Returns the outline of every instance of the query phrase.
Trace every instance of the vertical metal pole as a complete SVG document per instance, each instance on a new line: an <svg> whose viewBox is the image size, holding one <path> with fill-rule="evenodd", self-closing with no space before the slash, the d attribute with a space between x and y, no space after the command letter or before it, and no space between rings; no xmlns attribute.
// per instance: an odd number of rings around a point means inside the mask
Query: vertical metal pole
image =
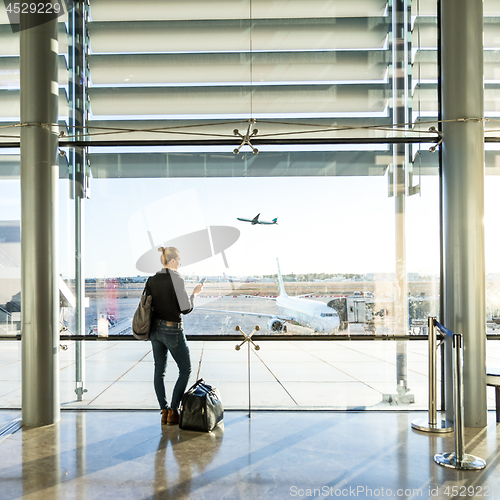
<svg viewBox="0 0 500 500"><path fill-rule="evenodd" d="M439 298L439 319L440 323L445 324L444 313L444 298L445 294L444 279L444 229L443 206L443 174L442 176L443 159L442 154L443 150L441 146L438 151L439 201L439 211L440 263ZM446 408L446 387L445 383L446 375L446 371L445 367L446 363L447 350L446 346L449 342L446 335L441 346L441 409L443 412ZM438 75L442 75L441 66L441 60L442 56L441 45L441 0L437 0L437 30L438 34L437 47L437 52ZM442 79L438 77L438 83L437 87L438 93L438 121L437 128L442 135ZM451 411L447 413L451 415Z"/></svg>
<svg viewBox="0 0 500 500"><path fill-rule="evenodd" d="M394 144L393 149L395 219L395 267L396 281L395 314L396 329L400 335L408 332L408 291L406 271L406 226L405 222L406 190L406 166L408 162L408 146L404 144ZM407 25L409 21L407 13L405 0L393 0L392 5L392 117L393 125L400 125L409 122L408 95L408 48ZM408 394L409 390L407 386L407 343L399 341L396 344L396 368L398 401L405 403L410 403L414 401L413 395Z"/></svg>
<svg viewBox="0 0 500 500"><path fill-rule="evenodd" d="M420 419L412 422L412 428L422 431L429 432L449 432L454 429L444 420L437 418L437 338L436 317L428 317L428 343L429 347L428 360L429 386L429 401L428 420Z"/></svg>
<svg viewBox="0 0 500 500"><path fill-rule="evenodd" d="M75 273L76 303L76 335L85 335L85 285L83 253L83 241L84 213L84 202L80 196L75 195L75 262L76 260ZM83 395L86 390L84 387L85 375L85 344L81 341L76 341L75 358L75 378L77 401L83 401Z"/></svg>
<svg viewBox="0 0 500 500"><path fill-rule="evenodd" d="M86 1L75 3L69 14L71 17L69 25L70 45L69 49L70 91L70 132L73 137L80 139L84 136L87 112L86 107L87 66L86 57ZM72 148L70 157L73 173L75 212L75 290L76 294L75 335L85 335L85 303L84 244L84 230L86 171L86 154L84 148L78 146ZM85 377L85 344L81 341L76 341L75 358L75 376L77 401L83 401Z"/></svg>
<svg viewBox="0 0 500 500"><path fill-rule="evenodd" d="M463 388L462 369L463 363L462 340L462 336L458 334L454 334L453 339L453 343L454 355L453 359L454 375L454 390L453 394L454 404L454 421L455 457L458 463L462 463L464 456L464 436L463 432L464 420L464 413L462 397L463 393Z"/></svg>
<svg viewBox="0 0 500 500"><path fill-rule="evenodd" d="M483 427L487 425L485 352L486 348L485 334L486 330L484 233L484 132L482 121L484 112L483 68L483 0L441 0L441 64L443 139L442 147L443 163L442 183L444 268L444 324L451 330L464 332L464 419L466 427ZM447 341L445 358L446 368L446 410L450 413L452 406L451 344Z"/></svg>
<svg viewBox="0 0 500 500"><path fill-rule="evenodd" d="M442 466L455 469L466 470L479 470L486 467L486 462L482 459L473 455L464 453L464 428L463 381L463 336L460 334L453 334L452 344L453 350L453 369L454 379L453 396L455 443L455 451L434 455L434 461Z"/></svg>
<svg viewBox="0 0 500 500"><path fill-rule="evenodd" d="M247 342L248 350L247 365L248 363L248 396L249 414L249 418L251 418L251 385L250 360L250 342Z"/></svg>
<svg viewBox="0 0 500 500"><path fill-rule="evenodd" d="M58 192L59 170L57 159L58 131L58 102L59 92L57 71L58 43L57 19L53 19L28 28L38 14L20 15L20 83L21 127L21 230L22 318L22 411L23 425L30 427L52 424L60 420L59 397L59 296L57 259L58 241Z"/></svg>
<svg viewBox="0 0 500 500"><path fill-rule="evenodd" d="M429 423L431 426L435 426L437 422L437 409L436 405L437 391L437 380L436 361L437 357L436 346L437 345L435 319L433 316L428 319L429 345L429 361L428 359L429 367Z"/></svg>
<svg viewBox="0 0 500 500"><path fill-rule="evenodd" d="M446 346L446 339L444 339L440 346L440 369L441 381L440 388L441 392L440 405L440 410L446 412L445 389L446 391L445 382L446 373L445 368Z"/></svg>

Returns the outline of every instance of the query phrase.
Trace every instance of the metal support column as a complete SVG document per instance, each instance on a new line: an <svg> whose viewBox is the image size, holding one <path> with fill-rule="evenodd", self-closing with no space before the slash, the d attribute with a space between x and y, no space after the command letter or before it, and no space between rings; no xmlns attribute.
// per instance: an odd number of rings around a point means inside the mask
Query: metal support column
<svg viewBox="0 0 500 500"><path fill-rule="evenodd" d="M406 263L406 173L406 168L409 162L409 150L407 144L394 144L393 152L394 186L393 190L395 205L395 272L396 280L395 303L395 314L396 330L398 334L406 334L408 330L408 293ZM408 123L409 119L408 98L408 55L409 51L408 42L409 23L410 21L405 0L393 0L392 7L392 115L394 126ZM414 396L410 394L407 384L407 342L397 342L396 352L397 400L403 403L414 403Z"/></svg>
<svg viewBox="0 0 500 500"><path fill-rule="evenodd" d="M87 114L86 100L87 74L86 50L87 44L86 26L87 2L76 2L70 12L71 19L69 31L70 38L69 59L70 83L69 87L70 107L70 134L76 140L80 140L84 137ZM84 262L84 224L86 189L86 153L84 147L76 146L71 149L70 158L70 164L72 168L74 201L75 205L75 290L76 300L75 335L85 335L85 285ZM81 341L76 341L75 358L75 376L77 401L82 401L85 391L85 344Z"/></svg>
<svg viewBox="0 0 500 500"><path fill-rule="evenodd" d="M464 422L466 427L485 427L487 422L485 363L486 335L484 231L484 132L482 119L484 114L483 67L483 0L441 0L441 73L443 134L442 153L443 161L442 182L444 305L443 318L447 326L453 331L464 332ZM452 399L453 390L451 342L447 340L445 360L445 383L447 420L451 419L453 406Z"/></svg>
<svg viewBox="0 0 500 500"><path fill-rule="evenodd" d="M21 138L21 255L22 293L22 411L23 425L31 427L52 424L60 420L59 399L59 311L58 260L58 192L59 170L57 159L58 131L58 42L57 19L43 20L36 21L37 14L20 15L20 86Z"/></svg>

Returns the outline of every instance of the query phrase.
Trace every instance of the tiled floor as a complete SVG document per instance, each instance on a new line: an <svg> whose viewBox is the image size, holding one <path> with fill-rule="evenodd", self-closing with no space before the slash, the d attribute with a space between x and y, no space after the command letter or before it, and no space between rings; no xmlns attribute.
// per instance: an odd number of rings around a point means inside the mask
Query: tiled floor
<svg viewBox="0 0 500 500"><path fill-rule="evenodd" d="M250 359L251 405L257 409L362 409L401 409L401 404L383 402L384 394L396 394L396 341L262 341L259 352L252 350ZM77 402L75 392L75 343L65 342L69 349L60 351L61 404L66 408L126 409L154 409L158 407L152 385L153 361L149 342L131 341L112 342L95 341L84 343L85 359L85 393L83 402ZM190 383L194 383L199 368L201 377L219 389L226 409L248 409L248 352L245 345L239 352L235 350L236 342L189 342L193 369ZM0 408L21 408L21 380L20 341L3 341L0 352ZM408 341L407 348L408 385L415 400L413 404L403 405L405 409L426 409L428 404L427 358L427 341ZM488 341L488 363L500 367L500 342ZM167 394L170 395L177 372L175 364L170 362L166 376ZM494 389L488 388L488 407L494 409Z"/></svg>
<svg viewBox="0 0 500 500"><path fill-rule="evenodd" d="M487 461L486 469L478 471L460 471L441 467L432 460L436 453L454 451L453 434L430 435L412 430L410 421L424 414L420 412L253 412L251 419L246 412L225 412L224 426L209 434L178 430L177 426L161 427L159 413L155 411L62 411L60 423L36 429L23 428L0 442L0 500L117 499L232 499L343 498L400 498L409 499L432 498L500 498L500 426L496 425L493 412L489 412L489 423L485 429L466 429L466 451ZM16 417L15 412L0 411L0 424Z"/></svg>

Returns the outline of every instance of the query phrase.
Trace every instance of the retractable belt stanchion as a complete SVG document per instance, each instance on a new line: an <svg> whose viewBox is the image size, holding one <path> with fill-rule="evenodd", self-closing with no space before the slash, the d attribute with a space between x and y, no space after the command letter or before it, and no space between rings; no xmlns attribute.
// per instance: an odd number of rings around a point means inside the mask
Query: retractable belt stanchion
<svg viewBox="0 0 500 500"><path fill-rule="evenodd" d="M429 359L428 358L429 377L429 402L428 419L419 419L412 422L411 426L416 430L435 433L444 433L453 431L451 424L441 417L437 418L437 338L436 317L428 317Z"/></svg>
<svg viewBox="0 0 500 500"><path fill-rule="evenodd" d="M455 334L436 321L437 327L445 334L453 338L453 367L454 377L453 392L454 414L455 448L455 452L447 452L434 455L434 462L445 467L464 470L478 470L482 469L486 466L486 462L482 459L473 455L464 453L464 434L463 411L463 338L461 334Z"/></svg>

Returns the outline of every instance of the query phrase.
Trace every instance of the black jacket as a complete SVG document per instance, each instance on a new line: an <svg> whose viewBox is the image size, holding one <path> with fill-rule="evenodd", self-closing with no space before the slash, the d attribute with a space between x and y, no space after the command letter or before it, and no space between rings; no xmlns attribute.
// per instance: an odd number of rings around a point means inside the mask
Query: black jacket
<svg viewBox="0 0 500 500"><path fill-rule="evenodd" d="M182 322L181 314L187 314L191 312L193 308L193 296L189 297L186 290L184 280L177 271L165 268L148 279L146 289L146 294L152 295L153 318L176 322Z"/></svg>

